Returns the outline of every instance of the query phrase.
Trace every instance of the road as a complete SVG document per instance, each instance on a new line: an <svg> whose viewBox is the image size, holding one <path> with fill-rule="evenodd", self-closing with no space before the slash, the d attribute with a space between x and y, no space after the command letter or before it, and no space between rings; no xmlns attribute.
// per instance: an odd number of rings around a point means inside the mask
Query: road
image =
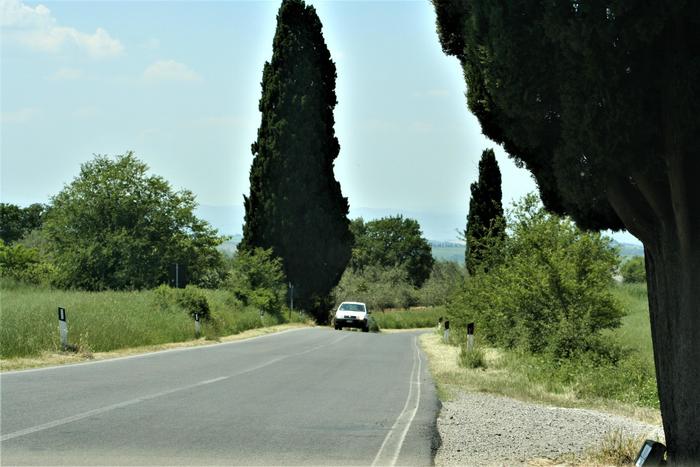
<svg viewBox="0 0 700 467"><path fill-rule="evenodd" d="M1 414L0 437L0 463L4 465L224 465L432 465L436 418L439 402L415 333L376 334L318 328L305 328L243 341L147 354L133 357L44 369L2 373L0 377Z"/></svg>

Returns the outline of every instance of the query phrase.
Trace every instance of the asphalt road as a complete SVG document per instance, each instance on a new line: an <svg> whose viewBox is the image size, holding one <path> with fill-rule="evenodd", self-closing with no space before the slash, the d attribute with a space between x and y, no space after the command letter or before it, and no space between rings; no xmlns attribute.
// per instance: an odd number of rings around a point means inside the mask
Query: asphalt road
<svg viewBox="0 0 700 467"><path fill-rule="evenodd" d="M3 373L0 377L0 462L4 465L201 465L206 464L291 465L432 465L436 433L435 422L439 402L415 333L378 334L311 328L281 333L243 341L56 368Z"/></svg>

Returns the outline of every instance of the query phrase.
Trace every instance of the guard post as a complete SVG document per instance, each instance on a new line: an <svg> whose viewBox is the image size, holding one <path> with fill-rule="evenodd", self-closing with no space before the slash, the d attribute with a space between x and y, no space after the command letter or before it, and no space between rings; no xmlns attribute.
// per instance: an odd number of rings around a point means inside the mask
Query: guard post
<svg viewBox="0 0 700 467"><path fill-rule="evenodd" d="M467 348L468 352L473 350L474 342L474 323L472 322L467 324Z"/></svg>
<svg viewBox="0 0 700 467"><path fill-rule="evenodd" d="M66 310L62 307L58 307L59 330L60 334L61 348L65 352L68 348L68 328L66 316Z"/></svg>
<svg viewBox="0 0 700 467"><path fill-rule="evenodd" d="M199 313L194 313L195 329L195 336L198 337L200 336L201 328L200 318Z"/></svg>
<svg viewBox="0 0 700 467"><path fill-rule="evenodd" d="M446 343L446 345L449 341L450 323L448 319L447 318L444 322L444 343Z"/></svg>

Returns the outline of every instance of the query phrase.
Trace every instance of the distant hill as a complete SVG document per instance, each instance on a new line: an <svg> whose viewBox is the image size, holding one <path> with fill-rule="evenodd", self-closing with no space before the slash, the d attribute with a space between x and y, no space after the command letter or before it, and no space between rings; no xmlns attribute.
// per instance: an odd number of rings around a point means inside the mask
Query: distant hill
<svg viewBox="0 0 700 467"><path fill-rule="evenodd" d="M640 256L644 256L644 249L642 245L633 244L629 243L624 243L613 240L612 244L619 248L620 252L620 256L624 258L629 257Z"/></svg>

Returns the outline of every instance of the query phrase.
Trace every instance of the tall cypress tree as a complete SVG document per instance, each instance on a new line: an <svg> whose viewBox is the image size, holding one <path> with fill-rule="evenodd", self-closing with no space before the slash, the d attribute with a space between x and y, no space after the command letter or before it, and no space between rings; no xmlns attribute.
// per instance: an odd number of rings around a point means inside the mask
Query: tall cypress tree
<svg viewBox="0 0 700 467"><path fill-rule="evenodd" d="M474 274L481 268L488 269L488 262L494 258L495 253L492 248L494 244L503 238L505 234L503 215L501 181L501 173L493 150L487 148L482 154L479 164L479 175L478 180L470 185L471 195L465 235L466 244L465 259L466 267L470 274Z"/></svg>
<svg viewBox="0 0 700 467"><path fill-rule="evenodd" d="M288 280L294 285L294 302L313 314L319 322L326 322L329 292L338 282L350 258L352 238L349 228L347 199L342 196L340 185L334 178L333 165L340 148L334 129L333 110L337 102L335 91L336 69L322 35L322 25L314 8L305 4L303 0L283 0L277 16L277 28L273 43L273 58L263 66L262 96L259 105L262 117L257 139L251 146L254 159L250 172L250 197L244 197L246 214L240 249L272 248L275 255L281 257Z"/></svg>

